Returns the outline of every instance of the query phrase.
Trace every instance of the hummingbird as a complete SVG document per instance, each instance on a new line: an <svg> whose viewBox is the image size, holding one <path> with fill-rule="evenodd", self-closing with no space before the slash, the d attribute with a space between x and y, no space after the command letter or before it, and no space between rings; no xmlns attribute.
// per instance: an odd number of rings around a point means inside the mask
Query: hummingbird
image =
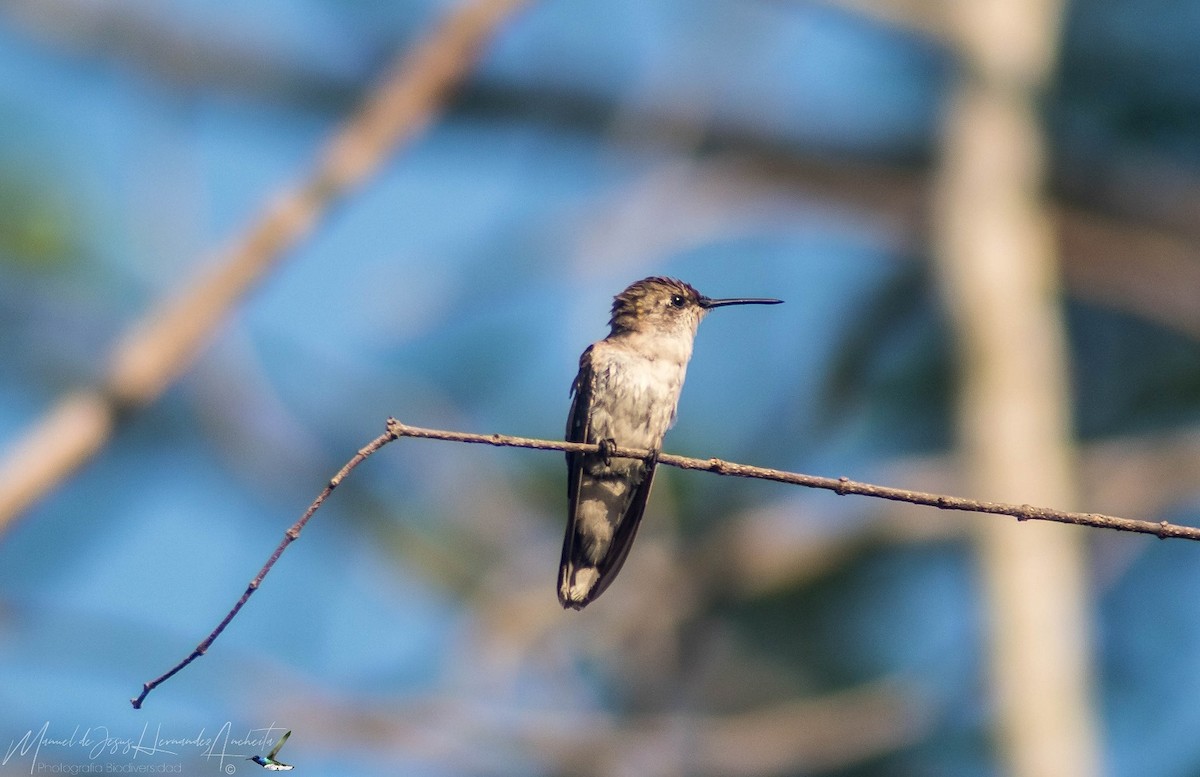
<svg viewBox="0 0 1200 777"><path fill-rule="evenodd" d="M698 325L710 310L727 305L778 304L783 300L755 298L710 299L682 280L653 276L635 282L614 298L608 336L588 347L580 357L579 371L571 387L572 402L566 428L566 441L600 445L598 454L567 453L569 510L560 566L558 594L562 607L580 610L604 592L618 573L628 555L646 505L664 435L675 421L677 406ZM617 446L651 451L646 460L612 458L611 453Z"/></svg>
<svg viewBox="0 0 1200 777"><path fill-rule="evenodd" d="M288 770L292 770L295 766L286 764L275 759L284 744L292 733L289 729L276 743L270 752L265 757L257 755L246 759L252 761L268 770L279 771Z"/></svg>

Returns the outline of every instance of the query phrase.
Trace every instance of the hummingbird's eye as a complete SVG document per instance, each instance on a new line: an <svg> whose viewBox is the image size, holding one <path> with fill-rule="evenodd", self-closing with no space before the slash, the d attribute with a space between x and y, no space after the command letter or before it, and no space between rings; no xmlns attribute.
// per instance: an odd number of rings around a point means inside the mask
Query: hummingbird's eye
<svg viewBox="0 0 1200 777"><path fill-rule="evenodd" d="M671 306L676 308L680 308L684 307L686 301L684 297L680 295L676 294L671 296L670 302Z"/></svg>

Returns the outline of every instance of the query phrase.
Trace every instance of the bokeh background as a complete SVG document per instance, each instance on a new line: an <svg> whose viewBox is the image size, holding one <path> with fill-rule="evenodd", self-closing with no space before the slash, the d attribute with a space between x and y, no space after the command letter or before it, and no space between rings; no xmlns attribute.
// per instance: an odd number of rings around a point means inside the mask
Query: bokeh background
<svg viewBox="0 0 1200 777"><path fill-rule="evenodd" d="M280 757L310 775L1192 775L1200 773L1200 548L1191 543L932 510L663 468L631 559L611 590L581 614L560 610L554 592L566 499L561 455L405 439L382 450L341 486L211 651L132 710L128 699L207 635L329 476L393 416L416 426L560 438L579 351L605 334L610 296L646 274L678 275L712 296L777 296L785 306L723 310L704 322L668 451L1009 501L1195 524L1200 449L1200 4L1192 0L1094 0L1070 3L747 0L619 0L573 3L112 0L0 1L0 463L0 751L2 775L147 765L193 774L241 772L287 728L295 732ZM311 171L330 141L413 49L464 7L500 6L462 80L435 107L426 126L313 211L313 225L250 280L161 393L122 394L123 342L158 325L152 312L194 290ZM12 496L29 471L93 433L45 494Z"/></svg>

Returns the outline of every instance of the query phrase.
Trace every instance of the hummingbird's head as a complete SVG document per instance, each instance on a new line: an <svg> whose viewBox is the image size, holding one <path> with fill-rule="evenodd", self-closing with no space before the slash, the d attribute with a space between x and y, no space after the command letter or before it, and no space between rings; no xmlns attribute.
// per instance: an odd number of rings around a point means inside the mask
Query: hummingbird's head
<svg viewBox="0 0 1200 777"><path fill-rule="evenodd" d="M779 304L782 300L741 298L733 299L713 299L703 296L691 285L679 280L665 277L650 277L635 282L614 298L610 323L612 334L627 332L653 332L667 334L689 333L694 335L700 321L713 308L728 305L751 304Z"/></svg>

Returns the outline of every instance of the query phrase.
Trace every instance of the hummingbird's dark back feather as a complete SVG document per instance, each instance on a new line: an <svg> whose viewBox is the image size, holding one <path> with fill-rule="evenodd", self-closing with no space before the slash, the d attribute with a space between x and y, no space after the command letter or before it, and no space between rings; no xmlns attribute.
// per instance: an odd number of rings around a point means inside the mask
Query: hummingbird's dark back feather
<svg viewBox="0 0 1200 777"><path fill-rule="evenodd" d="M568 525L565 534L560 564L559 587L559 599L563 607L574 606L567 594L575 568L582 561L581 538L577 529L577 514L584 461L583 454L568 452L566 458L568 469ZM591 354L594 347L590 346L581 354L579 371L571 388L572 403L570 408L565 436L566 441L584 443L589 442L590 422L590 407L592 395L593 377L591 366Z"/></svg>
<svg viewBox="0 0 1200 777"><path fill-rule="evenodd" d="M572 384L570 391L572 398L565 435L566 442L586 442L589 429L589 411L593 386L592 362L591 357L595 345L587 347L581 355L578 374ZM566 453L568 464L578 454Z"/></svg>
<svg viewBox="0 0 1200 777"><path fill-rule="evenodd" d="M560 603L565 607L570 606L566 594L575 559L579 555L576 549L579 539L575 526L582 467L582 456L576 453L566 452L568 471L568 525L565 534L560 564L559 591ZM581 354L579 371L571 387L572 402L568 417L565 439L570 442L587 442L589 430L589 409L592 390L591 345Z"/></svg>
<svg viewBox="0 0 1200 777"><path fill-rule="evenodd" d="M591 354L593 349L590 345L581 355L579 371L571 388L572 403L570 408L565 436L565 441L584 443L589 442L590 422L590 407L592 392ZM575 532L570 530L574 526L580 486L583 458L580 454L567 452L569 509L568 530L565 537L560 570L561 575L566 575L568 561L573 554L572 550L576 539ZM560 597L562 588L560 578Z"/></svg>

